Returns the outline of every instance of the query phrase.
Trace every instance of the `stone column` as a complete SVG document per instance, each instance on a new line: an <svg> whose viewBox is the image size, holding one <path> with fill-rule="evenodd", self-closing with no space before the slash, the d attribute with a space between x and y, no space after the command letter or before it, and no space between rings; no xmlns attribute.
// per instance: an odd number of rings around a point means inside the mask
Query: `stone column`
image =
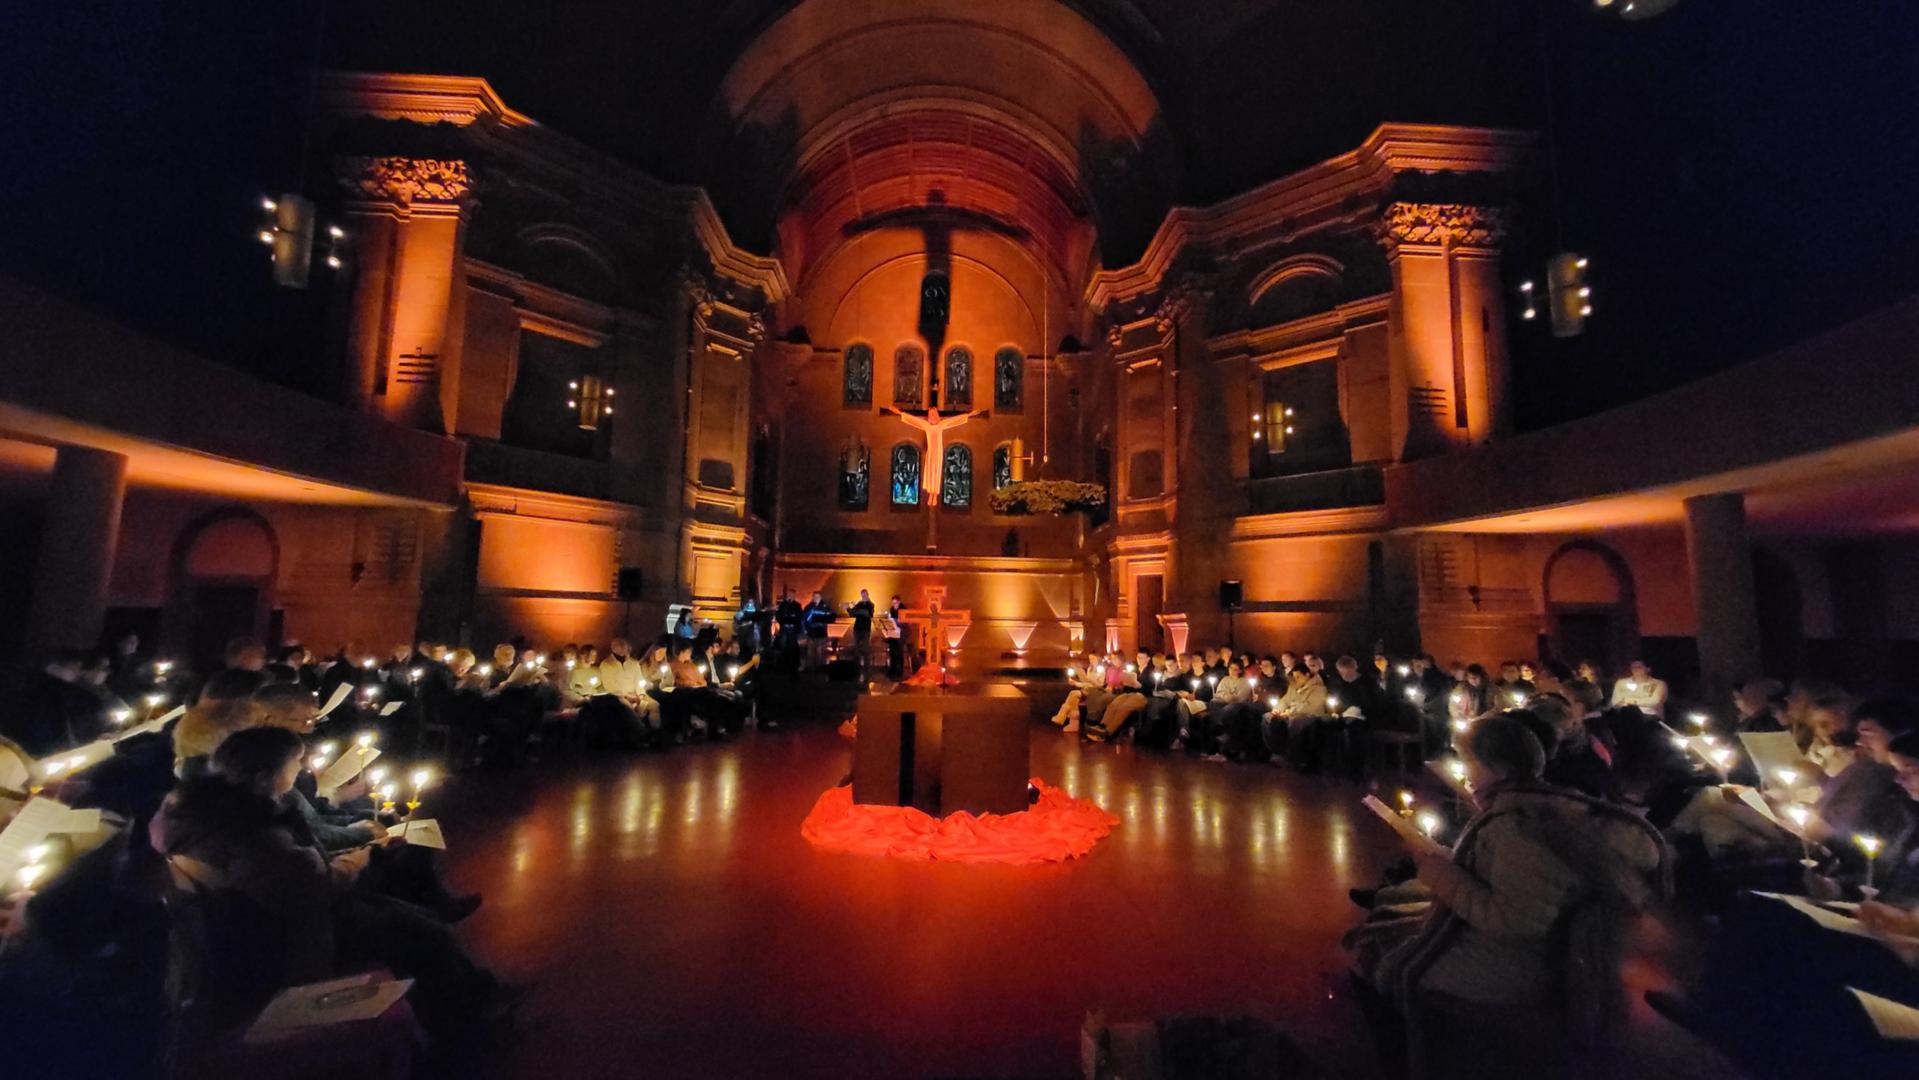
<svg viewBox="0 0 1919 1080"><path fill-rule="evenodd" d="M91 649L99 645L123 506L127 460L124 455L85 447L66 446L59 449L48 489L45 518L28 617L26 640L33 650L65 648Z"/></svg>
<svg viewBox="0 0 1919 1080"><path fill-rule="evenodd" d="M1394 277L1389 313L1390 389L1393 412L1392 448L1398 460L1411 460L1503 436L1511 429L1499 253L1505 230L1504 214L1498 209L1467 205L1396 202L1385 207L1377 230Z"/></svg>
<svg viewBox="0 0 1919 1080"><path fill-rule="evenodd" d="M1742 494L1736 492L1692 497L1685 500L1687 548L1697 615L1696 639L1701 668L1701 693L1709 706L1720 707L1734 686L1761 672L1761 648L1755 585Z"/></svg>
<svg viewBox="0 0 1919 1080"><path fill-rule="evenodd" d="M347 403L407 425L438 432L456 431L460 348L463 341L465 285L463 262L464 229L473 187L465 161L385 156L341 158L336 164L336 177L349 194L347 208L355 281L347 339L345 399Z"/></svg>

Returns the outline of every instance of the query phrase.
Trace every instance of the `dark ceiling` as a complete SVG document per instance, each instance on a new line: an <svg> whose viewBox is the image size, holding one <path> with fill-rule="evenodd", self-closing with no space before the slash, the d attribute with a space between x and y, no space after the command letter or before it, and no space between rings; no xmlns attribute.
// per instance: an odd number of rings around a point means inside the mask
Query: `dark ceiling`
<svg viewBox="0 0 1919 1080"><path fill-rule="evenodd" d="M1350 148L1381 120L1495 124L1548 131L1555 182L1529 214L1536 236L1514 261L1530 259L1556 242L1592 254L1598 315L1588 336L1568 345L1521 336L1516 378L1524 424L1545 424L1694 378L1919 289L1919 222L1909 195L1919 164L1919 11L1872 0L1687 0L1663 18L1628 25L1598 14L1589 0L1078 0L1076 6L1133 56L1159 95L1181 156L1181 201L1210 202ZM68 0L4 6L0 27L0 137L0 269L52 287L165 337L292 385L326 389L316 365L325 295L272 290L250 237L252 200L300 176L309 78L316 64L487 76L514 108L671 181L699 182L696 153L718 82L738 49L788 5L770 0L575 0L544 4L491 0L430 7L369 0L209 0L186 6L138 0Z"/></svg>

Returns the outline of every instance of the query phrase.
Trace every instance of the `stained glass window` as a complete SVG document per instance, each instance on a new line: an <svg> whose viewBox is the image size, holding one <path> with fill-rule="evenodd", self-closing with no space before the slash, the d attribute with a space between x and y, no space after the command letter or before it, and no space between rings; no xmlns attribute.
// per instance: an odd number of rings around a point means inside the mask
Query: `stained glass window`
<svg viewBox="0 0 1919 1080"><path fill-rule="evenodd" d="M840 458L839 503L841 509L860 511L867 510L869 503L870 473L870 453L864 445L854 441L843 447Z"/></svg>
<svg viewBox="0 0 1919 1080"><path fill-rule="evenodd" d="M895 353L894 382L894 404L899 405L920 405L923 399L925 384L925 351L919 344L910 342L899 346Z"/></svg>
<svg viewBox="0 0 1919 1080"><path fill-rule="evenodd" d="M894 506L914 506L920 503L921 475L920 452L916 446L902 442L894 447L891 454L891 500Z"/></svg>
<svg viewBox="0 0 1919 1080"><path fill-rule="evenodd" d="M973 478L973 461L971 449L962 443L948 446L945 450L941 489L941 503L949 507L962 508L970 506L972 500Z"/></svg>
<svg viewBox="0 0 1919 1080"><path fill-rule="evenodd" d="M973 400L972 369L973 357L969 347L956 345L947 350L944 368L944 384L943 405L947 408L970 408Z"/></svg>
<svg viewBox="0 0 1919 1080"><path fill-rule="evenodd" d="M869 407L872 403L873 368L874 356L871 346L864 343L854 343L846 348L844 355L843 384L843 404L849 407Z"/></svg>
<svg viewBox="0 0 1919 1080"><path fill-rule="evenodd" d="M1013 446L1003 443L996 447L993 454L992 469L992 484L995 491L1012 484L1012 468Z"/></svg>
<svg viewBox="0 0 1919 1080"><path fill-rule="evenodd" d="M1022 407L1025 354L1017 348L1008 346L1002 348L995 354L994 403L996 409L1014 411Z"/></svg>

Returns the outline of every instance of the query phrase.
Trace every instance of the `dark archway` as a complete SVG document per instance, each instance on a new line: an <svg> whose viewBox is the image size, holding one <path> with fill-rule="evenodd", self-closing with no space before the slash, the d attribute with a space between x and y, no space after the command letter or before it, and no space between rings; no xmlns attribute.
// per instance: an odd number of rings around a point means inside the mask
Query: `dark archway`
<svg viewBox="0 0 1919 1080"><path fill-rule="evenodd" d="M266 518L246 507L226 507L206 513L183 528L172 551L164 636L172 647L183 652L199 671L217 670L222 661L224 646L231 638L249 636L266 641L275 604L274 588L281 556L276 532Z"/></svg>
<svg viewBox="0 0 1919 1080"><path fill-rule="evenodd" d="M1592 540L1578 539L1563 544L1547 560L1541 577L1549 652L1567 665L1590 660L1603 671L1617 672L1639 654L1636 596L1632 574L1626 560L1611 548Z"/></svg>

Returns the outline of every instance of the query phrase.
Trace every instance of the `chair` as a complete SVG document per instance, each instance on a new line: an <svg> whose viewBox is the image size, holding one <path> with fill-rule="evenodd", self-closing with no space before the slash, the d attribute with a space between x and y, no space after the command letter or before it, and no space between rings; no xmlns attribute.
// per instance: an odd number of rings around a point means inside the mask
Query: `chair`
<svg viewBox="0 0 1919 1080"><path fill-rule="evenodd" d="M1410 774L1418 771L1424 756L1423 737L1419 732L1388 730L1375 730L1369 737L1367 761L1370 768L1373 749L1378 748L1391 755L1391 764L1393 768Z"/></svg>

